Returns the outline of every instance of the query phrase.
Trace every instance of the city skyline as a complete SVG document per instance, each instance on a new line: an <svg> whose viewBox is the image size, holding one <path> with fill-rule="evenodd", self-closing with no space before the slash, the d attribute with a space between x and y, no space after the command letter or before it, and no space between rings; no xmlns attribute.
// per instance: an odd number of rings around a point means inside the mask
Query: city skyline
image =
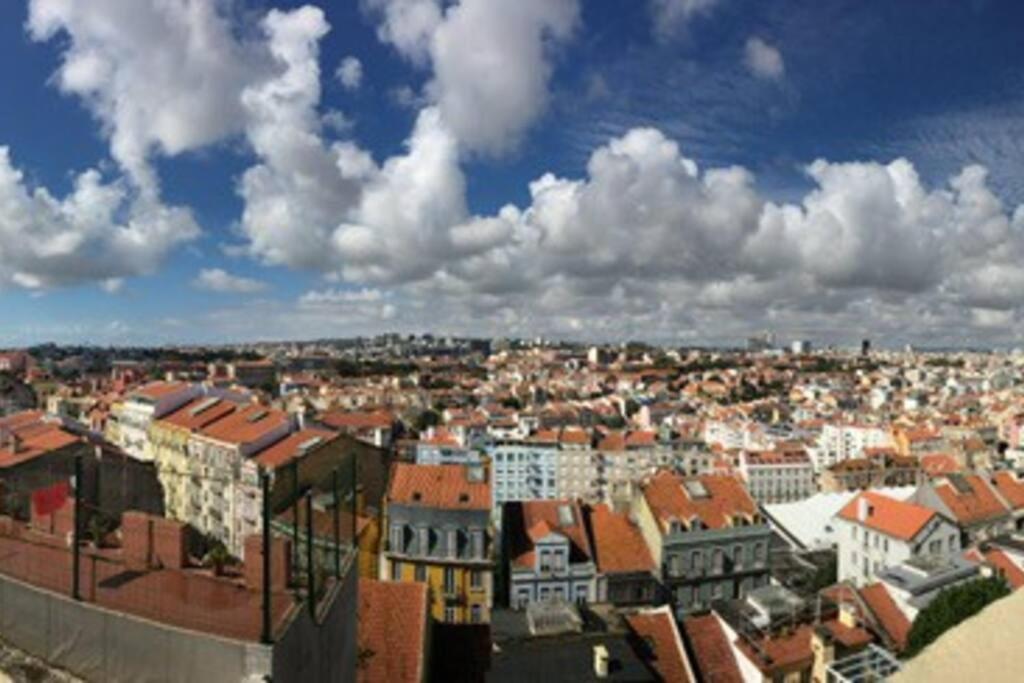
<svg viewBox="0 0 1024 683"><path fill-rule="evenodd" d="M1014 160L1022 157L1020 6L1009 2L906 4L885 8L835 1L794 13L776 1L752 7L716 0L648 0L644 2L371 0L320 5L289 2L65 2L30 0L0 7L0 304L6 313L0 345L88 342L117 345L325 338L398 331L610 341L637 339L676 345L735 345L763 329L828 345L868 337L881 346L1014 347L1024 285L1024 192Z"/></svg>

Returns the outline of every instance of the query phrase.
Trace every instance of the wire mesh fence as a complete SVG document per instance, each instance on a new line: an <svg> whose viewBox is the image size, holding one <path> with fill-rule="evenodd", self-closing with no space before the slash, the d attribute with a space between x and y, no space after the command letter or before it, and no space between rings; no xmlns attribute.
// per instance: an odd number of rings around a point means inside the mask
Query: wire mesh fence
<svg viewBox="0 0 1024 683"><path fill-rule="evenodd" d="M43 464L12 476L0 473L0 575L90 604L172 626L239 640L273 642L298 609L308 606L315 617L345 572L354 571L357 556L355 470L347 465L307 472L295 466L290 477L260 471L256 487L191 471L160 471L150 463L107 458L107 464L88 454L78 456L77 466ZM194 515L178 506L175 519L164 515L167 499L174 495L190 496L197 489L205 494ZM131 487L158 494L156 498L139 502ZM216 526L209 523L213 510L223 512L223 522ZM172 490L167 482L182 482Z"/></svg>

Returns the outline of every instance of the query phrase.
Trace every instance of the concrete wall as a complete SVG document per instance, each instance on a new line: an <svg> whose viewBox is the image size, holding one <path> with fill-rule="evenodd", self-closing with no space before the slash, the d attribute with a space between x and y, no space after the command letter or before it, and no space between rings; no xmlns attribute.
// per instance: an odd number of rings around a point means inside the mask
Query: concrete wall
<svg viewBox="0 0 1024 683"><path fill-rule="evenodd" d="M259 680L270 672L270 649L259 644L230 640L183 630L100 608L93 604L80 602L0 576L0 634L14 646L88 681L121 682L187 683L195 681L236 681Z"/></svg>

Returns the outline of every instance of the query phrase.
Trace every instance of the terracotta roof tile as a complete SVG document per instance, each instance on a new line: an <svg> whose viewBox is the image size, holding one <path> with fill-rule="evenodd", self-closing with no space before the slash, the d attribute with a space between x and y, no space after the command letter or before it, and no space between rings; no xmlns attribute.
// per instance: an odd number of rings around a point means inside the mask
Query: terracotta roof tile
<svg viewBox="0 0 1024 683"><path fill-rule="evenodd" d="M992 482L998 492L1015 510L1024 508L1024 482L1020 481L1016 474L1004 471L995 474L992 480Z"/></svg>
<svg viewBox="0 0 1024 683"><path fill-rule="evenodd" d="M936 481L934 485L936 493L948 508L953 516L959 523L967 525L997 518L1007 515L1009 511L1002 501L997 496L984 478L978 475L952 475L965 484L963 492L959 490L950 479Z"/></svg>
<svg viewBox="0 0 1024 683"><path fill-rule="evenodd" d="M250 405L239 409L220 420L214 422L201 430L200 434L209 438L226 443L239 444L250 443L259 439L271 432L290 422L291 417L283 411L272 409L257 405Z"/></svg>
<svg viewBox="0 0 1024 683"><path fill-rule="evenodd" d="M580 563L594 560L586 529L586 522L579 504L571 501L563 500L532 500L512 504L506 509L508 517L509 554L513 563L526 568L533 568L535 563L535 545L537 541L553 532L560 534L570 541L570 563ZM563 524L560 516L563 507L571 511L573 524Z"/></svg>
<svg viewBox="0 0 1024 683"><path fill-rule="evenodd" d="M642 611L626 617L630 629L650 646L650 663L664 681L683 683L690 683L694 678L673 614L667 605L656 609Z"/></svg>
<svg viewBox="0 0 1024 683"><path fill-rule="evenodd" d="M469 476L470 468L460 465L423 465L407 463L394 463L392 467L390 482L388 490L388 501L394 503L451 509L489 510L491 506L491 488L485 472L483 481L470 481Z"/></svg>
<svg viewBox="0 0 1024 683"><path fill-rule="evenodd" d="M275 469L287 464L300 455L304 448L308 449L318 447L325 443L341 438L338 433L320 429L304 429L291 434L258 453L254 456L258 464L265 468Z"/></svg>
<svg viewBox="0 0 1024 683"><path fill-rule="evenodd" d="M357 680L364 683L417 683L425 678L425 653L428 618L428 585L420 582L387 582L361 578L359 587L358 612L358 647L365 655L364 664L359 668Z"/></svg>
<svg viewBox="0 0 1024 683"><path fill-rule="evenodd" d="M915 537L921 530L937 513L933 510L913 503L901 501L873 492L864 492L854 498L841 509L838 516L848 521L863 525L871 529L902 540L909 540ZM861 499L868 502L868 514L866 519L862 521L858 518L858 511Z"/></svg>
<svg viewBox="0 0 1024 683"><path fill-rule="evenodd" d="M597 566L600 573L618 573L652 571L655 567L651 554L638 527L626 515L613 512L606 504L598 504L591 509L590 520L596 555Z"/></svg>
<svg viewBox="0 0 1024 683"><path fill-rule="evenodd" d="M663 530L667 530L670 521L677 520L687 526L697 518L705 527L716 529L731 526L735 517L754 518L757 514L757 507L744 486L737 478L727 475L704 475L697 477L684 477L673 472L661 470L643 487L643 493L652 512L662 525ZM706 496L693 496L687 489L687 484L695 488L703 488Z"/></svg>
<svg viewBox="0 0 1024 683"><path fill-rule="evenodd" d="M898 607L886 588L880 583L875 583L860 589L860 595L875 617L880 626L897 646L901 650L906 648L911 623L904 613Z"/></svg>
<svg viewBox="0 0 1024 683"><path fill-rule="evenodd" d="M740 672L738 664L730 642L716 616L712 614L686 618L683 623L683 628L695 659L694 664L701 680L719 683L742 683L744 679Z"/></svg>
<svg viewBox="0 0 1024 683"><path fill-rule="evenodd" d="M205 427L235 411L239 406L234 402L214 397L201 397L191 401L180 408L166 415L155 423L178 427L190 431L196 431Z"/></svg>

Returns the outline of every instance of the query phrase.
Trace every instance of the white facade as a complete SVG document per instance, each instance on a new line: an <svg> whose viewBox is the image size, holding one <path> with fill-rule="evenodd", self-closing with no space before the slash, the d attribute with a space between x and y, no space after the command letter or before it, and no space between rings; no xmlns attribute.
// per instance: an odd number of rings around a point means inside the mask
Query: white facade
<svg viewBox="0 0 1024 683"><path fill-rule="evenodd" d="M925 557L946 558L960 553L960 537L958 528L940 515L936 515L909 540L884 533L860 521L853 521L837 516L834 520L838 542L838 581L851 581L855 586L863 586L875 582L879 573L886 568L901 564L912 558ZM863 508L868 502L861 497L858 508ZM868 513L858 510L862 517Z"/></svg>
<svg viewBox="0 0 1024 683"><path fill-rule="evenodd" d="M743 451L740 455L739 470L746 483L751 496L760 504L794 502L810 497L816 492L813 465L809 457L776 461L766 461L753 454Z"/></svg>
<svg viewBox="0 0 1024 683"><path fill-rule="evenodd" d="M827 424L822 427L818 448L813 451L813 455L816 460L815 466L819 472L848 459L862 457L865 449L889 447L893 445L889 433L880 427L871 425Z"/></svg>
<svg viewBox="0 0 1024 683"><path fill-rule="evenodd" d="M118 428L116 434L116 444L130 456L139 460L152 461L154 457L149 440L149 427L154 419L158 419L179 408L201 394L202 390L200 385L181 384L180 389L155 396L147 395L143 390L128 397L120 407L117 413Z"/></svg>
<svg viewBox="0 0 1024 683"><path fill-rule="evenodd" d="M514 501L553 499L558 497L557 476L557 460L559 453L557 446L550 444L537 444L512 442L495 445L487 449L491 459L492 473L492 495L495 509L505 502Z"/></svg>

